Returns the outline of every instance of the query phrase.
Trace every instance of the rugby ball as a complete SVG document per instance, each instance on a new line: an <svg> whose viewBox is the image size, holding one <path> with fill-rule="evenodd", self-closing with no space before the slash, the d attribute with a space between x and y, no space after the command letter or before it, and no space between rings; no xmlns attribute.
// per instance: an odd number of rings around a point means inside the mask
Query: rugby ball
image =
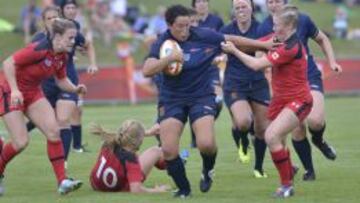
<svg viewBox="0 0 360 203"><path fill-rule="evenodd" d="M170 55L174 49L181 51L181 49L179 45L176 41L168 39L169 40L164 41L160 48L160 58L162 58L166 57ZM179 62L173 62L167 66L164 70L164 73L168 75L175 76L180 74L182 70L183 64Z"/></svg>

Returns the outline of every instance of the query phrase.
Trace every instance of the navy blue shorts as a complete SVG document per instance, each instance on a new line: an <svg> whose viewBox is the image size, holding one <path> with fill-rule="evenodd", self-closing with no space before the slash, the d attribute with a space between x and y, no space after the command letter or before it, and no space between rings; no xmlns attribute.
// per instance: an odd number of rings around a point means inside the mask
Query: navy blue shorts
<svg viewBox="0 0 360 203"><path fill-rule="evenodd" d="M216 112L216 108L215 95L210 95L205 97L197 98L192 99L194 100L188 101L165 102L164 102L162 107L159 108L159 120L160 122L168 118L174 118L181 121L184 125L187 121L188 116L191 124L200 118L210 115L215 117Z"/></svg>
<svg viewBox="0 0 360 203"><path fill-rule="evenodd" d="M49 86L43 85L43 91L45 96L51 105L54 109L58 100L63 100L74 101L77 105L78 99L78 94L74 93L71 93L63 91L58 87L56 86Z"/></svg>
<svg viewBox="0 0 360 203"><path fill-rule="evenodd" d="M314 75L316 76L312 76L308 78L309 83L310 87L311 90L314 91L318 91L322 93L324 93L323 82L321 76L322 75Z"/></svg>
<svg viewBox="0 0 360 203"><path fill-rule="evenodd" d="M229 109L230 109L233 104L237 101L243 100L247 101L251 101L255 102L268 106L270 102L270 92L268 83L266 79L263 79L265 80L261 80L252 82L247 82L242 84L238 84L238 88L233 90L234 91L224 91L224 97L225 103Z"/></svg>

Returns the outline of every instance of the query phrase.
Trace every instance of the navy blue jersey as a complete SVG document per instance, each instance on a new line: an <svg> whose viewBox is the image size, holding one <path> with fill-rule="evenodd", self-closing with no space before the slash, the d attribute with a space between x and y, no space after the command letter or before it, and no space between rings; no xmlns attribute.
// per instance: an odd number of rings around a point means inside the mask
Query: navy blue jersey
<svg viewBox="0 0 360 203"><path fill-rule="evenodd" d="M37 42L49 37L49 33L45 31L41 32L39 32L34 35L32 39L32 42Z"/></svg>
<svg viewBox="0 0 360 203"><path fill-rule="evenodd" d="M244 83L266 79L262 71L255 71L249 68L240 60L232 54L228 54L227 67L225 71L224 86L224 90L231 91L240 87L239 83L243 82ZM238 26L236 21L234 21L222 28L221 31L222 33L231 35L242 36L247 38L256 39L258 38L257 31L259 24L256 20L253 20L251 25L248 30L244 33L239 30Z"/></svg>
<svg viewBox="0 0 360 203"><path fill-rule="evenodd" d="M319 32L319 30L309 16L305 14L301 13L299 16L299 18L297 30L297 34L300 39L305 47L307 55L308 55L308 77L310 78L315 76L319 76L321 74L317 67L314 59L310 51L308 44L308 40L311 38L316 38ZM271 33L273 33L273 20L271 16L268 16L264 21L259 27L258 31L259 37L263 37L270 34Z"/></svg>
<svg viewBox="0 0 360 203"><path fill-rule="evenodd" d="M200 20L199 23L198 27L204 28L208 28L214 30L214 31L218 31L222 28L224 24L222 19L219 17L213 14L209 14L205 20Z"/></svg>
<svg viewBox="0 0 360 203"><path fill-rule="evenodd" d="M211 72L210 71L212 61L217 55L221 53L221 48L220 44L224 41L224 35L213 31L209 29L197 28L192 27L190 30L190 35L187 41L183 42L178 42L184 54L184 63L182 72L177 76L170 76L163 74L163 80L160 93L160 100L166 101L173 100L186 100L213 94L214 90L211 84L212 79L210 76ZM155 58L159 59L160 48L165 40L170 39L177 41L171 34L168 29L164 34L162 34L152 46L148 58Z"/></svg>

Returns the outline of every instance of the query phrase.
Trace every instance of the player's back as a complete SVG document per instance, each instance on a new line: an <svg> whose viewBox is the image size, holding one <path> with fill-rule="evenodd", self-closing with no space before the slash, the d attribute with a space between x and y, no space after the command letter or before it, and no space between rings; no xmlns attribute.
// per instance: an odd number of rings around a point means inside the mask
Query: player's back
<svg viewBox="0 0 360 203"><path fill-rule="evenodd" d="M143 181L142 173L135 154L131 153L119 148L113 150L107 147L102 147L96 163L90 175L90 181L92 186L94 190L113 192L122 191L128 191L130 190L129 186L130 182L137 182L133 180Z"/></svg>

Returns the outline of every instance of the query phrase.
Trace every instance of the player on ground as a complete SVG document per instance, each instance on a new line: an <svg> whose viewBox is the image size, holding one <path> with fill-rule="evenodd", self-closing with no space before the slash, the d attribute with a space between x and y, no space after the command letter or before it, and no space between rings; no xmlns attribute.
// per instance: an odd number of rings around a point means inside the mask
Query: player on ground
<svg viewBox="0 0 360 203"><path fill-rule="evenodd" d="M162 144L162 148L167 165L168 174L172 177L178 189L175 197L185 198L189 196L191 192L190 185L186 175L184 166L179 154L179 145L180 137L184 126L189 116L191 125L195 132L197 144L202 157L203 163L202 177L200 183L200 190L203 192L208 192L212 184L212 178L217 152L214 133L215 97L210 74L211 63L216 56L221 53L220 43L226 39L233 41L237 46L256 47L265 49L269 49L274 45L270 41L262 43L238 36L224 35L213 31L209 29L195 28L190 26L190 14L189 9L181 5L175 5L167 9L165 16L169 28L164 34L159 37L152 47L149 55L143 67L143 72L145 76L150 77L163 71L172 62L179 62L184 63L182 72L176 76L171 76L163 74L163 78L160 96L163 106L160 110L160 136ZM169 56L160 59L159 54L160 48L163 42L168 39L175 40L179 45L183 51L173 51Z"/></svg>
<svg viewBox="0 0 360 203"><path fill-rule="evenodd" d="M116 133L110 133L103 130L101 126L94 125L91 131L92 134L99 136L104 140L101 150L96 163L90 175L90 179L91 185L94 190L106 192L123 192L142 193L140 192L155 193L165 192L170 188L167 186L157 186L153 188L148 188L143 185L146 177L150 174L151 170L154 166L162 170L165 170L166 164L163 158L163 154L160 147L152 147L146 150L139 156L135 153L139 150L145 135L145 130L142 124L133 120L125 120Z"/></svg>
<svg viewBox="0 0 360 203"><path fill-rule="evenodd" d="M321 74L311 53L308 44L308 40L311 39L315 41L321 48L321 49L327 58L331 69L336 72L342 72L342 69L336 62L333 49L327 36L320 30L319 30L310 17L303 13L300 13L297 34L304 45L308 56L308 79L310 86L312 95L314 102L312 110L307 119L307 123L311 134L313 144L323 153L325 157L331 160L336 160L336 155L335 151L323 138L325 127L325 116L323 88L323 84ZM306 136L306 129L305 125L302 125L293 131L293 145L306 171L303 177L303 180L307 181L316 180L311 153L311 147ZM273 32L273 15L283 6L287 3L287 0L267 0L268 9L271 15L265 19L261 26L259 28L259 36L265 36Z"/></svg>
<svg viewBox="0 0 360 203"><path fill-rule="evenodd" d="M271 153L273 161L278 170L281 180L281 185L275 193L274 197L285 198L294 195L293 182L293 170L290 157L290 153L285 144L287 134L291 132L302 123L311 110L312 104L312 97L310 93L310 88L307 79L307 68L306 51L296 33L298 24L299 13L296 7L289 5L279 10L274 16L274 34L276 39L284 44L271 51L265 56L258 58L250 56L238 50L230 43L224 43L223 46L224 51L228 52L237 57L253 70L262 70L272 66L272 81L273 97L269 106L268 117L271 121L265 133L265 138Z"/></svg>
<svg viewBox="0 0 360 203"><path fill-rule="evenodd" d="M43 133L47 139L47 152L55 173L58 183L58 192L62 195L77 189L82 185L81 181L69 179L65 174L64 163L64 153L62 143L59 134L59 127L56 121L54 110L44 97L40 85L44 79L54 75L56 79L57 84L62 90L73 93L85 93L86 89L84 85L79 85L75 86L66 76L66 71L67 53L71 51L76 33L76 28L74 23L70 21L62 19L57 19L53 24L52 29L53 33L50 37L30 45L16 52L3 63L3 69L6 77L1 80L1 85L0 113L8 130L12 141L1 147L0 172L0 189L1 195L4 191L3 180L4 171L7 164L28 145L29 139L24 119L24 115L36 125Z"/></svg>
<svg viewBox="0 0 360 203"><path fill-rule="evenodd" d="M258 178L266 178L267 174L263 170L263 161L266 149L266 144L264 138L264 133L268 123L266 116L267 108L270 101L270 95L268 83L263 72L251 70L235 56L229 54L227 65L225 72L224 85L224 92L225 102L229 110L236 127L233 131L239 128L239 132L233 132L234 141L241 152L238 154L245 154L239 157L245 162L245 157L249 157L247 150L248 145L243 147L239 142L241 137L242 142L247 139L247 136L253 119L254 120L255 134L254 149L255 147L255 161L254 176ZM248 38L257 39L257 31L259 23L255 19L253 16L253 8L251 0L233 0L233 10L235 17L234 21L224 27L221 31L222 33L243 36ZM251 55L254 56L255 52Z"/></svg>

